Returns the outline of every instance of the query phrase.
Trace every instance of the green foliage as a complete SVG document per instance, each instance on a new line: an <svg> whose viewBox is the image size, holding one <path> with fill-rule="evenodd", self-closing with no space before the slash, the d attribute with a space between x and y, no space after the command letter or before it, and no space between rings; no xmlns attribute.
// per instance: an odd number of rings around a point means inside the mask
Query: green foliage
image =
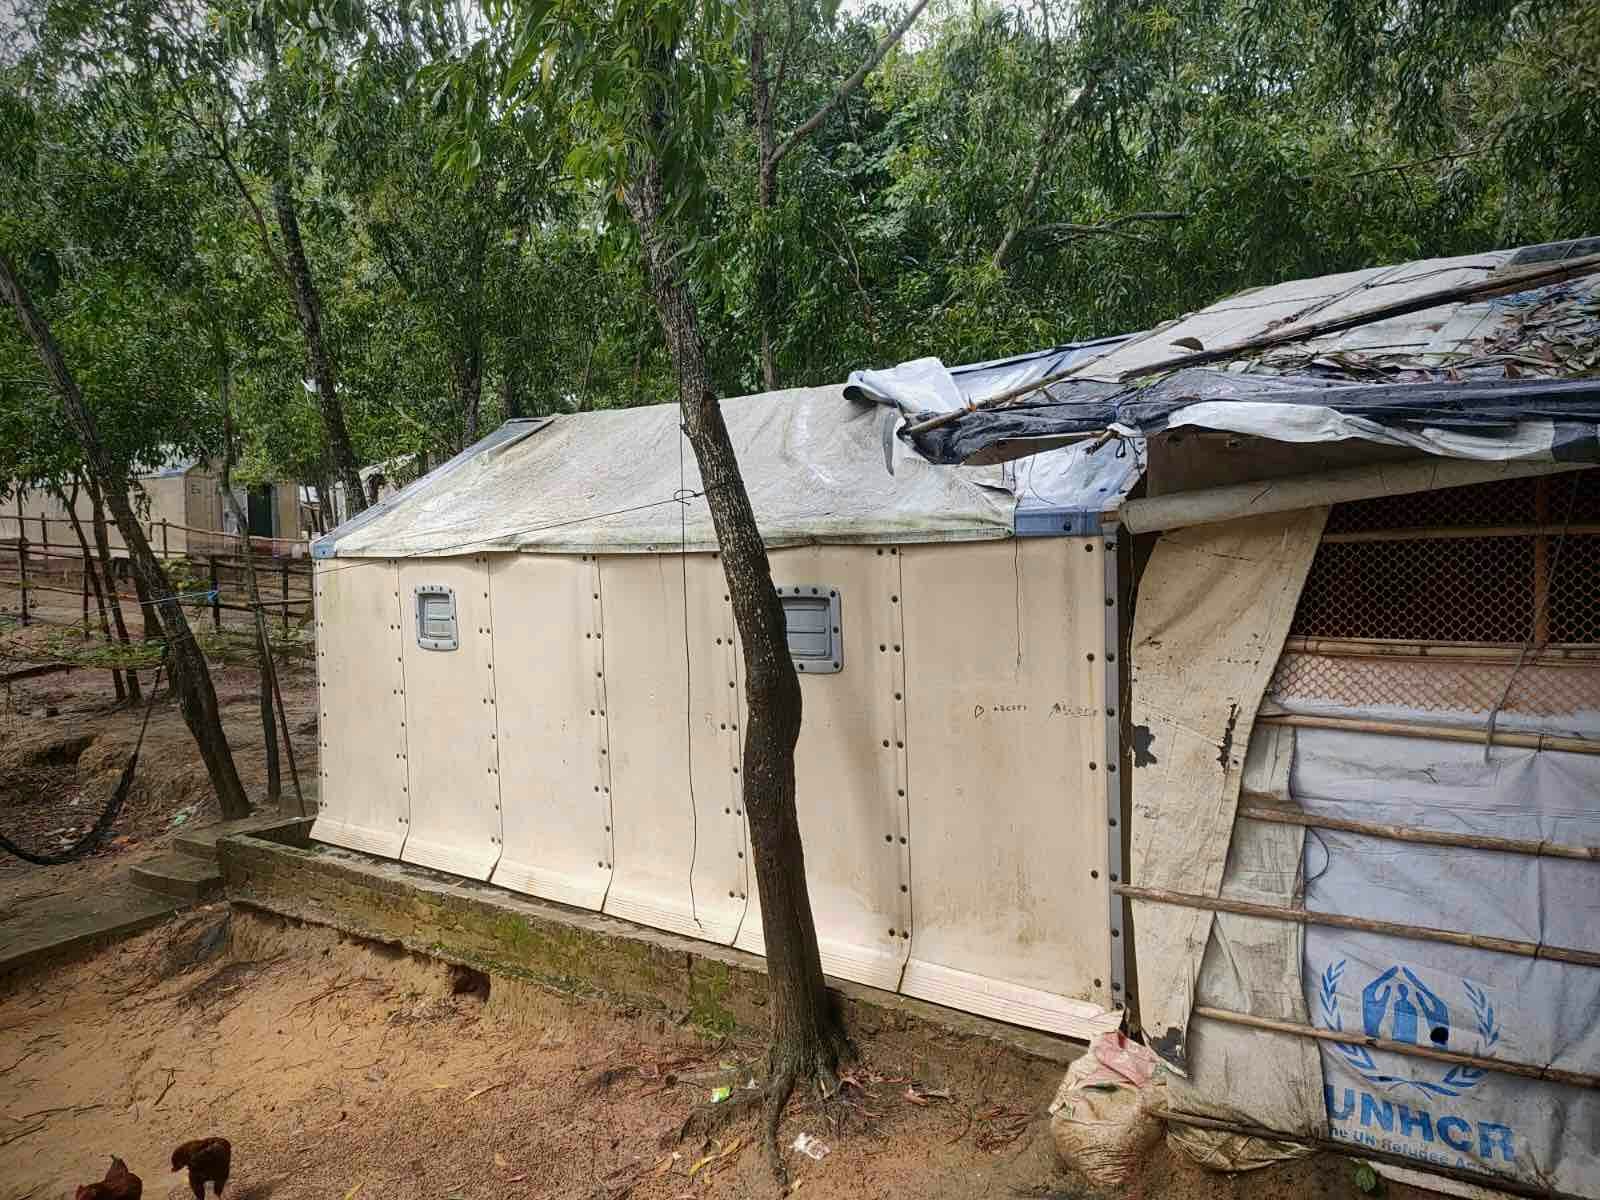
<svg viewBox="0 0 1600 1200"><path fill-rule="evenodd" d="M223 358L241 441L240 480L327 478L323 437L294 312L280 270L270 182L291 178L351 432L364 462L417 454L434 463L507 415L665 401L675 390L622 192L645 157L660 160L673 237L706 332L715 386L730 395L758 388L760 315L770 315L779 378L794 385L839 381L850 369L930 354L968 362L1076 338L1136 330L1247 286L1391 261L1600 232L1600 4L1595 0L1453 0L1421 6L1389 0L1037 0L1023 5L935 2L903 44L785 160L776 204L757 204L758 147L746 59L756 11L785 67L774 127L794 129L862 62L901 9L703 0L490 0L476 7L388 0L41 0L0 47L0 237L55 331L119 459L135 472L175 454L217 454ZM10 320L0 326L0 480L65 482L80 457L29 347Z"/></svg>

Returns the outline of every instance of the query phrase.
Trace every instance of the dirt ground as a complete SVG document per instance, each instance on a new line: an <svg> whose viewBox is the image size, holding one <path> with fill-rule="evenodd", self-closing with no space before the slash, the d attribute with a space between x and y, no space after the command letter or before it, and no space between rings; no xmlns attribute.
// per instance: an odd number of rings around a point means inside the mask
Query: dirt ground
<svg viewBox="0 0 1600 1200"><path fill-rule="evenodd" d="M83 668L7 684L0 692L0 832L30 851L51 854L75 842L95 821L117 783L144 717L144 703L117 702L108 670ZM83 861L49 868L32 867L0 851L0 923L7 908L39 898L92 887L140 859L163 852L171 838L186 827L220 818L206 775L175 700L164 680L153 708L130 795L101 850ZM258 677L253 664L214 660L212 674L225 729L246 791L259 806L266 794L266 760L258 706ZM317 765L313 671L307 657L290 654L280 665L280 681L302 783L314 793ZM23 630L10 615L0 611L0 672L52 659L51 647L60 639L79 636L54 624L37 623ZM47 607L38 612L46 621L70 623L74 611ZM285 805L295 807L288 765L282 767ZM143 635L131 606L128 611L133 637ZM140 677L148 685L154 673L146 670Z"/></svg>
<svg viewBox="0 0 1600 1200"><path fill-rule="evenodd" d="M672 1143L670 1137L715 1088L749 1079L759 1046L708 1040L654 1016L623 1012L496 978L488 990L434 962L218 905L29 981L0 1003L0 1200L54 1200L101 1176L113 1152L143 1178L147 1198L187 1196L185 1181L165 1170L172 1145L195 1136L226 1135L236 1147L229 1195L246 1200L552 1197L567 1200L777 1197L748 1117L715 1134ZM792 1103L780 1134L784 1147L806 1132L831 1148L820 1162L787 1154L798 1189L814 1197L1078 1197L1090 1194L1054 1164L1046 1112L1055 1081L1042 1070L1026 1090L982 1063L940 1079L910 1079L890 1034L864 1043L839 1127L815 1103ZM1276 1200L1355 1196L1350 1163L1325 1157L1232 1179L1206 1173L1159 1144L1130 1196L1186 1200Z"/></svg>

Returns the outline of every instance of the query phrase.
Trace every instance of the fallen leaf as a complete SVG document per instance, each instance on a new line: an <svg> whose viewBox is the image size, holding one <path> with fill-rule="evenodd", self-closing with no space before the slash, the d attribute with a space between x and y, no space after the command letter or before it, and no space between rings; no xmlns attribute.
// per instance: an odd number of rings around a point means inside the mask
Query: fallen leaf
<svg viewBox="0 0 1600 1200"><path fill-rule="evenodd" d="M518 1183L526 1180L527 1176L526 1174L518 1174L510 1177L507 1181L509 1183Z"/></svg>
<svg viewBox="0 0 1600 1200"><path fill-rule="evenodd" d="M352 1200L361 1189L364 1181L359 1181L344 1195L343 1200Z"/></svg>
<svg viewBox="0 0 1600 1200"><path fill-rule="evenodd" d="M506 1081L502 1081L496 1083L490 1084L475 1090L471 1092L465 1097L465 1101L470 1102L490 1091L506 1086Z"/></svg>
<svg viewBox="0 0 1600 1200"><path fill-rule="evenodd" d="M494 1162L497 1167L504 1168L508 1166L508 1161L503 1154L495 1151L494 1158Z"/></svg>
<svg viewBox="0 0 1600 1200"><path fill-rule="evenodd" d="M921 1106L927 1105L929 1101L918 1094L914 1087L907 1087L903 1095L906 1100L914 1104Z"/></svg>

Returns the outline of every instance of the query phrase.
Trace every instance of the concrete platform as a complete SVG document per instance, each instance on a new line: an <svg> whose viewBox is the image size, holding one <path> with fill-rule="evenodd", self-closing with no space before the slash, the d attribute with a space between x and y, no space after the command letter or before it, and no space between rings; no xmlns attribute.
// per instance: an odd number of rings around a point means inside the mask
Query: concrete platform
<svg viewBox="0 0 1600 1200"><path fill-rule="evenodd" d="M233 905L305 923L328 926L343 933L566 993L599 999L630 1009L661 1012L667 1018L715 1032L764 1034L770 1022L764 958L735 949L641 927L606 915L534 899L493 886L319 844L301 848L273 844L252 836L237 836L218 841L226 897ZM881 990L831 978L827 981L852 1034L907 1033L917 1054L931 1063L982 1055L1063 1065L1082 1055L1085 1046L1068 1039L995 1021Z"/></svg>
<svg viewBox="0 0 1600 1200"><path fill-rule="evenodd" d="M20 903L5 912L0 949L0 991L25 972L91 950L95 947L153 927L189 905L187 901L145 890L126 879L88 893L66 892Z"/></svg>
<svg viewBox="0 0 1600 1200"><path fill-rule="evenodd" d="M238 820L219 822L187 830L174 838L173 847L178 853L213 862L217 862L217 843L220 838L242 835L249 835L282 844L304 846L309 844L310 830L315 818L286 817L278 814L260 814Z"/></svg>
<svg viewBox="0 0 1600 1200"><path fill-rule="evenodd" d="M129 879L138 887L182 901L197 903L219 896L222 890L222 875L215 862L201 857L176 852L150 859L129 868Z"/></svg>

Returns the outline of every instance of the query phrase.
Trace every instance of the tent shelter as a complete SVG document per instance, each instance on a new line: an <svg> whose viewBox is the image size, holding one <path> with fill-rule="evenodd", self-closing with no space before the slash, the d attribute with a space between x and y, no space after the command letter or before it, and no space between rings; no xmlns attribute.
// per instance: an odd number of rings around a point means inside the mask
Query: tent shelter
<svg viewBox="0 0 1600 1200"><path fill-rule="evenodd" d="M724 407L785 602L805 699L798 800L825 970L962 1009L1080 1038L1127 1021L1174 1069L1168 1100L1183 1142L1217 1162L1249 1165L1326 1142L1528 1192L1600 1196L1600 938L1600 471L1600 245L1566 243L1367 270L1254 290L1140 335L955 371L931 359L854 375L847 386L728 400ZM315 545L324 774L316 837L754 951L762 948L739 795L740 662L700 482L670 407L517 421Z"/></svg>
<svg viewBox="0 0 1600 1200"><path fill-rule="evenodd" d="M1136 476L1135 455L1064 450L1011 466L936 468L891 438L887 464L879 414L830 387L730 400L724 406L787 611L806 713L797 762L802 831L825 968L832 974L1078 1037L1119 1024L1120 989L1105 880L1114 871L1104 778L1114 777L1115 612L1116 538L1098 522ZM763 941L740 796L741 663L706 501L673 406L516 421L315 545L324 743L320 839L759 952ZM1012 538L1032 513L1051 536Z"/></svg>

